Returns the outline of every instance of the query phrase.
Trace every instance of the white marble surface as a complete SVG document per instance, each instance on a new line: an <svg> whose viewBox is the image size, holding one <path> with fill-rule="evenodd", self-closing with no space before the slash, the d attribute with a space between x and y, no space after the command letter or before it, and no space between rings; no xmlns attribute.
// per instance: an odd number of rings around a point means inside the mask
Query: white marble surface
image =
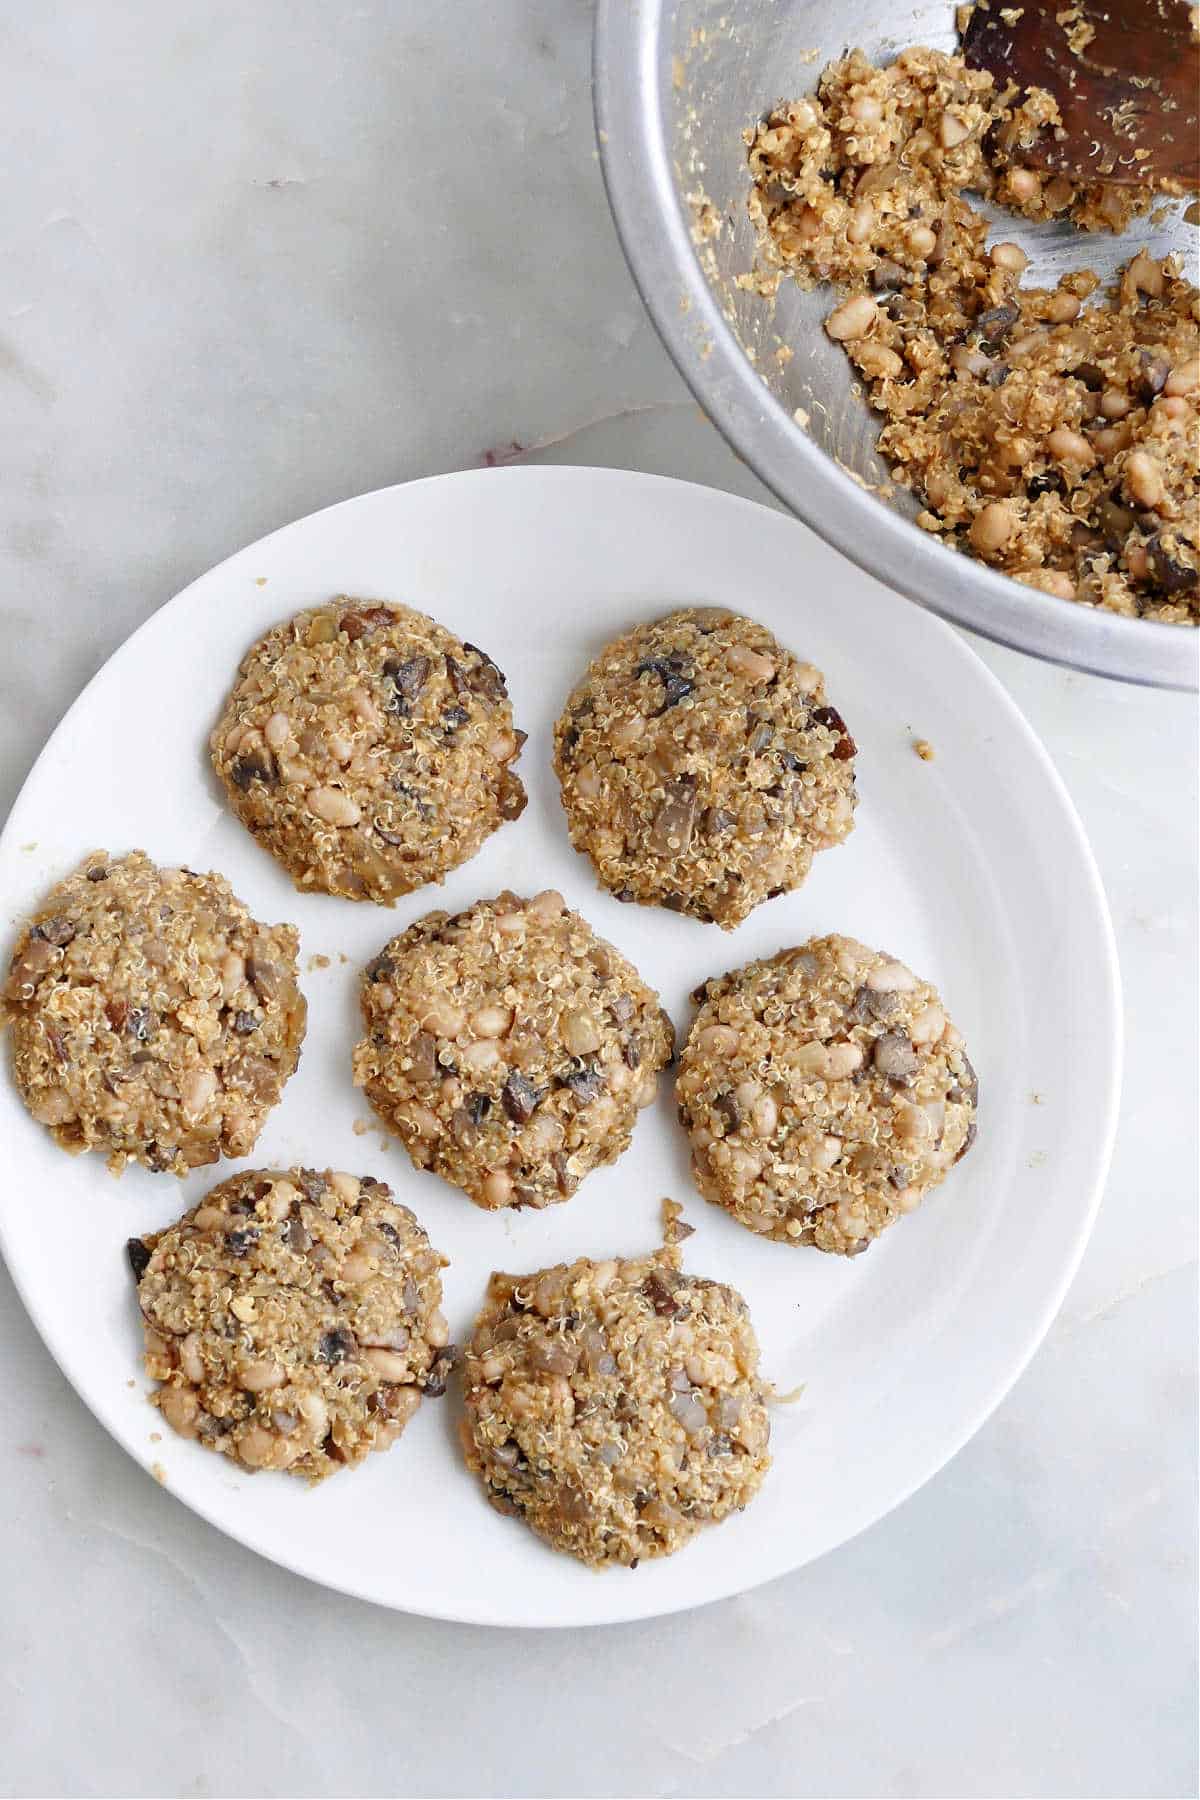
<svg viewBox="0 0 1200 1800"><path fill-rule="evenodd" d="M893 1517L822 1563L744 1598L659 1624L546 1637L467 1630L388 1614L311 1588L226 1542L136 1471L68 1391L0 1272L0 1423L9 1452L0 1463L0 1792L13 1795L381 1795L1182 1796L1195 1794L1194 1362L1195 716L1190 702L1103 685L980 647L1047 741L1090 830L1113 908L1127 992L1128 1072L1116 1160L1093 1243L1048 1343L1001 1410L955 1462ZM586 0L457 0L452 6L288 0L162 6L155 0L50 0L0 16L0 380L5 426L0 444L0 809L78 688L136 624L199 571L264 530L353 491L476 462L487 449L557 440L539 456L658 470L756 495L756 484L690 404L645 319L614 241L591 144Z"/></svg>

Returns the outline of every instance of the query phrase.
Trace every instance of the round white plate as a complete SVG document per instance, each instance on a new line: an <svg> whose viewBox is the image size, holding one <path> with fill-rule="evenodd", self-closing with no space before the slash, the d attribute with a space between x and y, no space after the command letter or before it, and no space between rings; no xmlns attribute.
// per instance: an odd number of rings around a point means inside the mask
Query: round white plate
<svg viewBox="0 0 1200 1800"><path fill-rule="evenodd" d="M0 1084L0 1137L9 1152L0 1233L14 1281L54 1357L100 1421L167 1489L238 1540L313 1579L384 1604L440 1617L508 1625L567 1625L660 1615L733 1593L805 1563L878 1519L942 1466L993 1410L1043 1336L1080 1258L1106 1171L1120 1079L1119 974L1102 890L1077 817L1039 742L993 677L949 627L890 594L789 518L715 491L628 472L534 467L453 475L366 495L293 524L213 569L148 621L93 679L40 756L0 840L0 881L12 924L91 848L143 848L161 862L222 870L259 918L297 922L310 1026L300 1068L266 1126L251 1165L331 1164L388 1179L449 1257L445 1303L455 1337L466 1334L492 1267L526 1271L573 1255L642 1252L659 1242L661 1196L681 1198L697 1230L684 1249L689 1269L733 1282L749 1299L770 1377L804 1396L775 1412L772 1472L755 1504L670 1559L596 1575L555 1554L487 1506L456 1452L457 1398L425 1404L396 1449L311 1491L286 1476L255 1476L171 1434L146 1403L137 1309L122 1246L128 1235L166 1225L233 1165L176 1180L133 1169L114 1182L98 1156L68 1158L26 1114L10 1081ZM978 1145L923 1208L853 1262L758 1240L694 1194L669 1086L640 1121L630 1152L549 1212L487 1215L383 1141L350 1077L358 968L390 936L429 908L554 884L636 963L686 1033L690 991L704 976L831 929L886 947L938 984L968 1042L983 1087ZM734 933L610 899L569 847L549 761L551 724L573 679L608 638L650 615L692 602L728 604L764 620L795 651L820 665L859 745L859 822L847 845L818 857L805 889L762 907ZM206 761L206 738L242 652L271 623L340 592L408 601L489 650L507 672L517 721L530 735L521 766L531 804L446 882L385 910L297 892L223 806ZM935 745L932 764L913 754L914 735Z"/></svg>

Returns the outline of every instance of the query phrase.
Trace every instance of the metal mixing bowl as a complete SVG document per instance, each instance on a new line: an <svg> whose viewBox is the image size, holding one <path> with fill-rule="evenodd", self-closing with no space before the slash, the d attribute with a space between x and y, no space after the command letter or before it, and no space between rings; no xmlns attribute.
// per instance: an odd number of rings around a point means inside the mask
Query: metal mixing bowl
<svg viewBox="0 0 1200 1800"><path fill-rule="evenodd" d="M1045 659L1122 680L1177 689L1197 686L1200 631L1139 621L1042 594L944 546L912 522L917 506L902 489L887 503L859 483L886 482L888 471L874 448L877 426L846 357L821 328L831 296L783 282L774 309L735 282L755 261L743 132L776 102L812 90L823 66L856 44L874 59L888 60L908 43L954 48L953 4L945 0L598 0L593 80L600 153L617 229L644 301L686 382L735 450L789 508L855 562L890 586L964 627ZM1032 257L1028 280L1045 284L1070 267L1091 267L1104 279L1137 248L1194 255L1195 234L1175 204L1163 222L1136 221L1124 238L1082 237L1065 226L1005 219L1003 234ZM718 209L723 229L697 247L692 231L700 196ZM796 351L790 362L775 357L781 341Z"/></svg>

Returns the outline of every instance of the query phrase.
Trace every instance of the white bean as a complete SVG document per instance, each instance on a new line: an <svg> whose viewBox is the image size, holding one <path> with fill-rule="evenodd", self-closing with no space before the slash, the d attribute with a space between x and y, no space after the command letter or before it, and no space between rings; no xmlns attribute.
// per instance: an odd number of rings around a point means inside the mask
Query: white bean
<svg viewBox="0 0 1200 1800"><path fill-rule="evenodd" d="M1016 528L1016 518L1011 507L1004 502L997 501L986 504L976 516L972 523L969 534L972 545L983 554L993 553L1001 549L1011 538Z"/></svg>
<svg viewBox="0 0 1200 1800"><path fill-rule="evenodd" d="M211 1069L190 1070L180 1081L180 1095L182 1108L186 1118L196 1120L204 1113L217 1091L218 1083L216 1074Z"/></svg>
<svg viewBox="0 0 1200 1800"><path fill-rule="evenodd" d="M1046 304L1047 317L1053 323L1064 323L1076 320L1081 310L1081 300L1067 290L1059 289L1050 295Z"/></svg>
<svg viewBox="0 0 1200 1800"><path fill-rule="evenodd" d="M877 992L908 992L914 990L917 984L915 977L909 969L898 961L892 960L872 969L868 974L864 984L869 990Z"/></svg>
<svg viewBox="0 0 1200 1800"><path fill-rule="evenodd" d="M1127 447L1130 441L1131 429L1128 423L1119 422L1111 427L1098 429L1093 434L1093 443L1103 456L1108 457Z"/></svg>
<svg viewBox="0 0 1200 1800"><path fill-rule="evenodd" d="M1004 242L993 246L990 252L990 259L994 266L1018 275L1022 273L1027 266L1029 260L1025 252L1016 243Z"/></svg>
<svg viewBox="0 0 1200 1800"><path fill-rule="evenodd" d="M898 1138L906 1142L918 1142L931 1136L931 1124L925 1112L918 1106L905 1103L897 1108L893 1116L893 1129Z"/></svg>
<svg viewBox="0 0 1200 1800"><path fill-rule="evenodd" d="M826 1135L812 1155L812 1161L815 1167L825 1170L831 1169L841 1156L843 1146L842 1139L834 1135Z"/></svg>
<svg viewBox="0 0 1200 1800"><path fill-rule="evenodd" d="M268 1467L282 1441L263 1425L253 1421L236 1441L236 1449L239 1459L250 1468Z"/></svg>
<svg viewBox="0 0 1200 1800"><path fill-rule="evenodd" d="M909 1030L909 1036L912 1043L917 1044L931 1043L940 1038L945 1027L946 1019L944 1011L939 1005L932 1004L917 1014Z"/></svg>
<svg viewBox="0 0 1200 1800"><path fill-rule="evenodd" d="M735 1148L728 1151L726 1159L726 1165L732 1178L739 1187L748 1187L761 1173L762 1164L760 1159L743 1150Z"/></svg>
<svg viewBox="0 0 1200 1800"><path fill-rule="evenodd" d="M275 1183L265 1200L260 1203L267 1217L278 1223L288 1216L292 1206L301 1200L301 1193L289 1180L281 1179Z"/></svg>
<svg viewBox="0 0 1200 1800"><path fill-rule="evenodd" d="M379 712L371 696L363 688L355 688L348 697L350 706L358 718L367 725L378 729L381 724Z"/></svg>
<svg viewBox="0 0 1200 1800"><path fill-rule="evenodd" d="M1008 188L1014 199L1019 202L1027 202L1035 198L1041 191L1041 179L1035 171L1022 168L1013 168L1008 172L1007 179Z"/></svg>
<svg viewBox="0 0 1200 1800"><path fill-rule="evenodd" d="M756 684L769 682L776 674L776 664L772 659L748 646L735 644L727 652L726 661L729 668L748 677L750 681Z"/></svg>
<svg viewBox="0 0 1200 1800"><path fill-rule="evenodd" d="M255 1393L270 1391L282 1385L286 1378L284 1370L276 1362L269 1360L255 1360L239 1363L237 1377L239 1386L248 1392Z"/></svg>
<svg viewBox="0 0 1200 1800"><path fill-rule="evenodd" d="M339 827L349 827L359 823L361 812L356 802L348 795L338 789L330 787L318 787L308 793L308 803L310 810L325 822Z"/></svg>
<svg viewBox="0 0 1200 1800"><path fill-rule="evenodd" d="M329 1423L328 1409L324 1400L319 1394L312 1393L304 1396L297 1402L297 1409L306 1424L314 1442L322 1442L327 1434Z"/></svg>
<svg viewBox="0 0 1200 1800"><path fill-rule="evenodd" d="M862 373L869 379L895 379L902 371L904 366L903 359L896 351L883 344L868 339L856 352L856 361Z"/></svg>
<svg viewBox="0 0 1200 1800"><path fill-rule="evenodd" d="M1046 441L1049 452L1059 460L1076 463L1082 468L1092 467L1097 460L1094 450L1085 437L1068 427L1056 427L1049 435Z"/></svg>
<svg viewBox="0 0 1200 1800"><path fill-rule="evenodd" d="M477 1037L487 1039L500 1038L508 1032L513 1022L513 1010L507 1006L489 1005L480 1008L472 1015L470 1025Z"/></svg>
<svg viewBox="0 0 1200 1800"><path fill-rule="evenodd" d="M768 1094L761 1097L753 1106L751 1116L755 1134L760 1138L769 1139L774 1135L778 1124L778 1109L775 1100Z"/></svg>
<svg viewBox="0 0 1200 1800"><path fill-rule="evenodd" d="M245 980L245 958L229 950L222 959L220 974L222 999L229 1002L243 985Z"/></svg>
<svg viewBox="0 0 1200 1800"><path fill-rule="evenodd" d="M565 1133L561 1122L544 1109L538 1109L526 1129L525 1136L530 1148L540 1154L547 1155L562 1144Z"/></svg>
<svg viewBox="0 0 1200 1800"><path fill-rule="evenodd" d="M1135 450L1129 454L1125 464L1124 485L1126 492L1136 505L1144 509L1153 509L1160 505L1164 497L1164 485L1160 468L1154 458L1145 451Z"/></svg>
<svg viewBox="0 0 1200 1800"><path fill-rule="evenodd" d="M412 1373L406 1358L390 1350L370 1345L362 1350L362 1358L379 1376L383 1382L398 1383L407 1381Z"/></svg>
<svg viewBox="0 0 1200 1800"><path fill-rule="evenodd" d="M417 1136L428 1139L436 1138L441 1133L441 1124L436 1114L425 1105L415 1102L411 1102L397 1114L399 1119L409 1124Z"/></svg>
<svg viewBox="0 0 1200 1800"><path fill-rule="evenodd" d="M866 1234L868 1223L865 1211L850 1201L844 1200L839 1202L835 1209L835 1218L838 1228L847 1238L858 1238Z"/></svg>
<svg viewBox="0 0 1200 1800"><path fill-rule="evenodd" d="M846 231L847 240L853 244L863 243L870 235L875 221L874 209L869 202L863 201L854 207Z"/></svg>
<svg viewBox="0 0 1200 1800"><path fill-rule="evenodd" d="M866 335L874 323L877 311L876 304L868 295L859 295L849 298L831 312L825 322L825 328L829 336L837 341L852 341ZM734 656L734 652L730 652L730 661Z"/></svg>
<svg viewBox="0 0 1200 1800"><path fill-rule="evenodd" d="M530 901L526 910L531 917L543 922L548 922L560 916L566 909L566 903L560 891L550 889L542 891Z"/></svg>
<svg viewBox="0 0 1200 1800"><path fill-rule="evenodd" d="M863 1065L864 1053L860 1045L852 1041L829 1046L827 1053L827 1075L830 1080L846 1079Z"/></svg>
<svg viewBox="0 0 1200 1800"><path fill-rule="evenodd" d="M465 1010L442 998L434 998L427 1003L421 1020L422 1028L439 1036L457 1039L464 1030L466 1021Z"/></svg>
<svg viewBox="0 0 1200 1800"><path fill-rule="evenodd" d="M158 1408L173 1430L185 1438L194 1438L196 1434L196 1423L199 1406L197 1397L191 1388L164 1386L158 1390L157 1397Z"/></svg>
<svg viewBox="0 0 1200 1800"><path fill-rule="evenodd" d="M1184 360L1173 367L1166 380L1163 391L1168 397L1186 396L1200 387L1200 354Z"/></svg>
<svg viewBox="0 0 1200 1800"><path fill-rule="evenodd" d="M204 1380L204 1366L200 1352L200 1339L198 1333L192 1332L183 1337L179 1350L179 1359L180 1367L187 1380L194 1385L198 1385Z"/></svg>
<svg viewBox="0 0 1200 1800"><path fill-rule="evenodd" d="M639 1110L644 1109L654 1103L657 1093L657 1075L651 1070L644 1076L635 1096L635 1105Z"/></svg>
<svg viewBox="0 0 1200 1800"><path fill-rule="evenodd" d="M493 1170L487 1174L483 1186L484 1201L488 1207L497 1208L505 1206L508 1202L513 1189L512 1179L504 1171Z"/></svg>

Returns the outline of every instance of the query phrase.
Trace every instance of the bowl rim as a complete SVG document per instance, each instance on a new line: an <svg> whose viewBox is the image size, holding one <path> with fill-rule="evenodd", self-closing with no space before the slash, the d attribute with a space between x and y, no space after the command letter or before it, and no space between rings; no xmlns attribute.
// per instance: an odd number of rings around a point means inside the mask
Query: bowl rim
<svg viewBox="0 0 1200 1800"><path fill-rule="evenodd" d="M664 0L598 0L593 36L593 99L600 163L616 230L641 299L684 381L731 447L787 508L871 576L943 618L1002 645L1073 669L1138 685L1193 691L1200 685L1200 629L1128 618L1039 592L951 550L873 495L812 440L766 386L732 333L702 270L672 173L662 106L661 42Z"/></svg>

